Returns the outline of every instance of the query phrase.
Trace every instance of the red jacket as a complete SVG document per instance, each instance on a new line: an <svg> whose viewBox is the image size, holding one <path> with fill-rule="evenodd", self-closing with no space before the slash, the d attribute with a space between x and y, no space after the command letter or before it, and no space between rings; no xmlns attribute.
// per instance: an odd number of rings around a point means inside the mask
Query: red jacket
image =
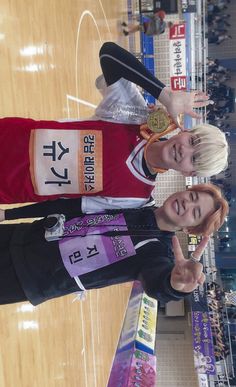
<svg viewBox="0 0 236 387"><path fill-rule="evenodd" d="M1 166L0 203L11 203L33 201L40 201L62 197L75 197L87 195L98 195L114 197L131 197L148 198L153 190L155 182L145 176L142 167L143 148L146 142L139 136L139 127L135 125L120 124L103 121L80 121L68 122L46 121L36 121L31 119L13 118L2 118L0 122L0 131L1 151L0 156Z"/></svg>

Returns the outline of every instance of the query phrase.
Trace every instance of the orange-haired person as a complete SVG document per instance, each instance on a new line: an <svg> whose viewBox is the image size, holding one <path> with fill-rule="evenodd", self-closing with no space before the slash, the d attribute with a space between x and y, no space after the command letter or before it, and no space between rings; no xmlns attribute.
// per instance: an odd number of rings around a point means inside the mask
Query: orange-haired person
<svg viewBox="0 0 236 387"><path fill-rule="evenodd" d="M44 219L30 223L0 225L0 304L27 300L36 305L49 299L72 293L136 280L140 280L145 290L150 296L165 302L184 298L206 280L200 258L208 242L208 236L220 228L228 212L228 204L216 187L208 184L201 184L181 192L177 192L168 197L161 207L123 210L124 209L105 211L94 214L83 214L79 209L81 199L60 199L55 202L51 201L18 208L0 211L0 220L18 218L51 215ZM177 238L174 233L178 230L204 236L190 259L185 259Z"/></svg>

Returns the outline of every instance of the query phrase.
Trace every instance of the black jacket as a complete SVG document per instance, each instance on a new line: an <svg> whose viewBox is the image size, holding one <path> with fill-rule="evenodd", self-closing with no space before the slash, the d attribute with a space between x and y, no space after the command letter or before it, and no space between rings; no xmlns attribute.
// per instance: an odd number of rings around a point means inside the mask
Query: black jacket
<svg viewBox="0 0 236 387"><path fill-rule="evenodd" d="M171 300L178 300L188 294L175 291L170 284L170 274L174 265L171 244L172 233L160 231L157 226L153 209L144 209L123 211L128 228L128 232L134 245L139 246L136 250L136 255L127 258L89 273L80 276L80 280L86 289L94 289L139 279L142 283L145 290L149 295L164 302ZM9 247L17 275L27 297L32 304L36 305L46 300L75 292L80 290L74 279L70 277L64 266L60 253L58 241L46 242L44 235L44 220L15 225ZM38 208L43 205L39 203L26 208L27 216L39 215ZM71 218L70 200L65 199L64 210L67 220ZM17 216L25 217L24 206L17 210ZM15 210L7 210L7 217L12 218ZM74 217L81 215L80 210L74 212ZM49 209L52 202L48 202ZM52 207L56 209L55 202ZM68 205L68 216L66 209ZM51 213L48 208L46 212Z"/></svg>

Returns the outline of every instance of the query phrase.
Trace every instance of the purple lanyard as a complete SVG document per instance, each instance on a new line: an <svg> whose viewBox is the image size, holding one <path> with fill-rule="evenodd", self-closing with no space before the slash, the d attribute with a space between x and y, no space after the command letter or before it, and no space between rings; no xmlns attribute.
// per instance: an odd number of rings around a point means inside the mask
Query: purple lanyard
<svg viewBox="0 0 236 387"><path fill-rule="evenodd" d="M131 256L136 255L135 247L129 235L121 235L121 231L127 232L128 228L123 214L95 214L82 217L75 218L65 223L65 228L63 238L59 240L59 247L61 256L65 267L71 277L79 276L101 268L119 261ZM112 231L117 232L117 235L102 235L108 231Z"/></svg>

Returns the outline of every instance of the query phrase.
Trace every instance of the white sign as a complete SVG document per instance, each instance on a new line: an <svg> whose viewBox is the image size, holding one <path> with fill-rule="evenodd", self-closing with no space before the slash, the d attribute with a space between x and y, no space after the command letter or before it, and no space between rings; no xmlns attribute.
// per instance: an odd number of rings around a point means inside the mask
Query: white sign
<svg viewBox="0 0 236 387"><path fill-rule="evenodd" d="M185 24L183 23L181 24L175 24L172 28L171 26L169 35L170 43L170 68L171 88L174 90L186 90L187 87L186 82L186 52L185 29Z"/></svg>

